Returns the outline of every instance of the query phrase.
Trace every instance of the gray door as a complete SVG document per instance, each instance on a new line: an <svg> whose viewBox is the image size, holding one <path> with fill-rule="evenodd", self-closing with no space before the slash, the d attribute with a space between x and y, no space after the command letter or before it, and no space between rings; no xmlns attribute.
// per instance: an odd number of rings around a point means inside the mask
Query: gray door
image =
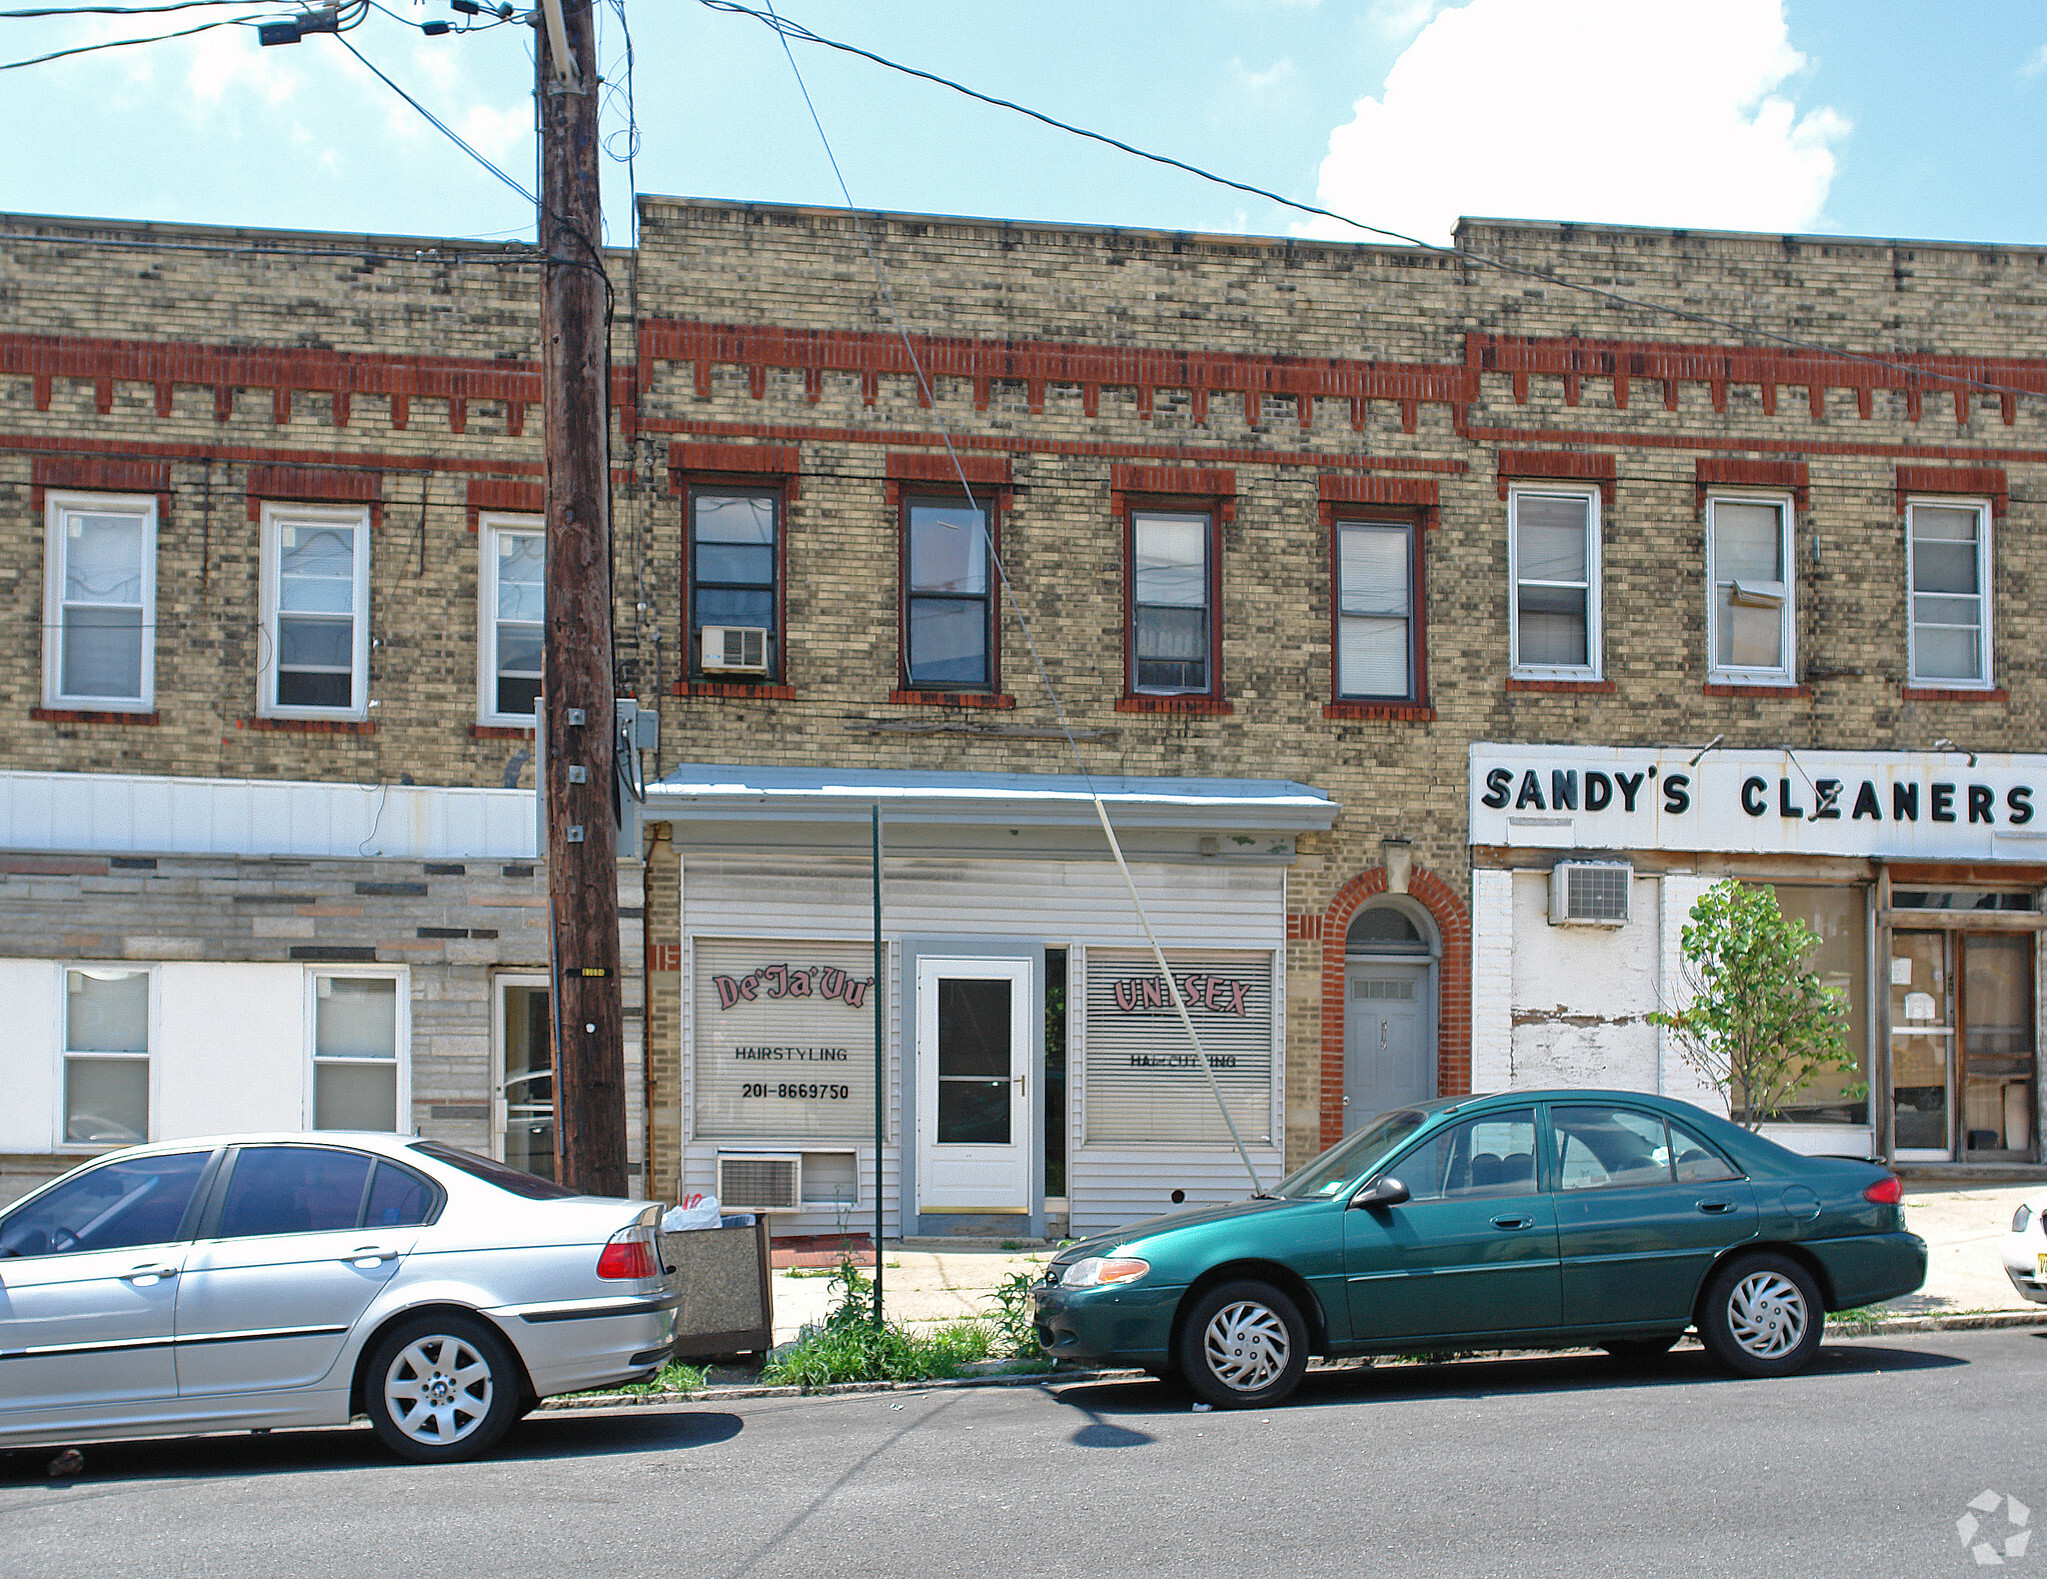
<svg viewBox="0 0 2047 1579"><path fill-rule="evenodd" d="M1427 1000L1428 964L1390 961L1351 960L1346 968L1344 1131L1347 1136L1387 1109L1432 1098L1435 1088L1435 1064Z"/></svg>

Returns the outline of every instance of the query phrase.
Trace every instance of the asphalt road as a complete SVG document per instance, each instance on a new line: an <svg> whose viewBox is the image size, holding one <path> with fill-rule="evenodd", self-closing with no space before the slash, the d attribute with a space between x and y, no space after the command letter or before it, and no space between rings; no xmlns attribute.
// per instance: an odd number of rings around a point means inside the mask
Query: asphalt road
<svg viewBox="0 0 2047 1579"><path fill-rule="evenodd" d="M0 1571L13 1579L114 1576L586 1576L590 1578L890 1575L1400 1575L1956 1575L1981 1571L1955 1529L1970 1500L1992 1490L2047 1518L2047 1334L2012 1329L1830 1343L1813 1372L1781 1382L1723 1380L1692 1347L1647 1366L1582 1355L1359 1370L1311 1378L1287 1408L1242 1414L1202 1413L1154 1382L776 1399L535 1415L485 1463L422 1470L384 1458L366 1428L89 1447L80 1477L50 1481L47 1449L0 1454ZM2003 1502L1977 1518L2001 1554L2015 1510ZM2047 1572L2047 1536L2002 1569Z"/></svg>

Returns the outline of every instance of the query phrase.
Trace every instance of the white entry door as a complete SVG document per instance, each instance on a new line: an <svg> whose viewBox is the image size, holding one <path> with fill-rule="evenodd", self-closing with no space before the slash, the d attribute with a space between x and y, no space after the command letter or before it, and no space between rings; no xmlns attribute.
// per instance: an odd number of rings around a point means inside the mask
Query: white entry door
<svg viewBox="0 0 2047 1579"><path fill-rule="evenodd" d="M1031 1208L1029 1090L1032 969L1029 959L920 957L916 976L917 1152L917 1205L926 1211L1027 1212Z"/></svg>

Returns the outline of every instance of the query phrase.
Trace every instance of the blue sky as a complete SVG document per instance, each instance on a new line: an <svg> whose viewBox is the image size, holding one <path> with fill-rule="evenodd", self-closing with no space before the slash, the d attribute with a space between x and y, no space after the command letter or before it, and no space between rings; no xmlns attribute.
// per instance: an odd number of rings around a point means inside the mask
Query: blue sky
<svg viewBox="0 0 2047 1579"><path fill-rule="evenodd" d="M1438 241L1458 214L2047 244L2047 193L2035 171L2047 136L2047 5L1999 0L1189 0L1042 0L1003 6L947 0L785 0L783 12L816 30L1304 201ZM0 206L18 212L427 235L529 236L531 213L328 38L259 50L249 28L220 28L197 38L92 54L0 75L9 103L0 131ZM1198 230L1354 235L811 45L794 50L856 202L867 207ZM642 192L836 204L839 192L779 42L759 23L683 0L630 0ZM528 33L518 26L432 40L375 11L349 41L524 183L533 181ZM130 17L0 22L3 58L190 24L183 11L167 19ZM613 240L625 239L627 167L612 162L605 195ZM412 21L449 19L446 0L385 0ZM622 33L606 14L604 70L623 85ZM259 3L206 14L280 16ZM609 122L623 129L623 95L612 96Z"/></svg>

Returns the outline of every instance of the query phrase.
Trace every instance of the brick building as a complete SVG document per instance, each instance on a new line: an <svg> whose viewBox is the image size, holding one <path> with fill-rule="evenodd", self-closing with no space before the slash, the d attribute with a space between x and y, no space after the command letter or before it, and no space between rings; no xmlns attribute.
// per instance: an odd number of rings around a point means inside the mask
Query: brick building
<svg viewBox="0 0 2047 1579"><path fill-rule="evenodd" d="M886 318L857 222L838 212L643 199L636 302L615 340L616 612L621 687L665 714L642 863L624 869L630 958L645 958L645 1187L793 1190L795 1229L867 1219L878 1186L893 1228L1093 1227L1243 1187L1226 1126L1163 994L1089 792L1102 792L1248 1152L1268 1180L1387 1103L1471 1089L1572 1082L1697 1091L1646 1012L1675 991L1684 912L1716 875L1768 881L1821 931L1867 1079L1816 1090L1779 1132L1803 1148L1963 1161L2038 1157L2043 675L2025 637L2041 568L2031 470L2047 461L2047 342L2031 316L2047 252L1948 245L1466 222L1459 242L1531 276L1402 249L886 215L865 219L904 329ZM196 1121L206 1039L171 1024L182 971L234 963L301 1004L243 1045L297 1082L301 1121L388 1045L398 1122L500 1148L518 1113L514 1024L545 984L530 865L532 834L504 809L530 778L531 552L539 470L531 274L519 257L473 246L13 219L5 258L13 331L0 340L1 582L25 634L4 664L8 987L50 1004L3 1150L21 1171L58 1164L72 1119L135 1091L134 1049L74 1046L63 1007L97 999L117 1026L148 980L149 1128ZM392 1028L357 1004L321 1053L318 1005L359 972L393 984ZM289 813L176 821L178 795L244 796L293 783ZM884 961L872 955L872 822L881 807ZM877 1000L888 1141L873 1146ZM380 795L408 808L400 833L362 817Z"/></svg>

